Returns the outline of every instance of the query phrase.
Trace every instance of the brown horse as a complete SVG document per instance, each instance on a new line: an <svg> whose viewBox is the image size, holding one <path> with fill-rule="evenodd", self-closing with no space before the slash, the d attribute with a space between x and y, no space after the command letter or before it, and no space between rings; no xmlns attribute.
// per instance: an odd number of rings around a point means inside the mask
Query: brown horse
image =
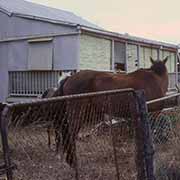
<svg viewBox="0 0 180 180"><path fill-rule="evenodd" d="M140 69L134 72L127 74L112 73L106 72L101 72L89 70L80 71L80 72L68 78L66 82L63 87L63 95L77 94L84 93L102 91L108 90L119 89L132 88L136 90L143 89L145 90L146 100L150 100L158 98L165 96L166 93L168 89L168 74L167 69L165 65L167 61L167 57L162 61L154 61L151 57L151 61L152 65L150 69Z"/></svg>
<svg viewBox="0 0 180 180"><path fill-rule="evenodd" d="M155 61L151 58L150 58L152 65L149 69L140 69L134 72L126 74L122 74L116 73L118 74L107 72L101 72L89 70L84 70L79 72L63 81L60 86L55 92L54 96L67 95L85 93L101 91L119 89L132 88L136 90L144 89L146 98L146 100L150 100L158 98L165 96L168 89L168 74L167 69L165 65L168 58L166 58L162 61L159 60ZM70 165L74 165L74 154L73 152L75 140L69 137L76 136L79 131L81 127L78 127L78 131L76 131L76 134L72 134L69 125L69 120L65 120L62 132L64 151L67 153L66 160Z"/></svg>

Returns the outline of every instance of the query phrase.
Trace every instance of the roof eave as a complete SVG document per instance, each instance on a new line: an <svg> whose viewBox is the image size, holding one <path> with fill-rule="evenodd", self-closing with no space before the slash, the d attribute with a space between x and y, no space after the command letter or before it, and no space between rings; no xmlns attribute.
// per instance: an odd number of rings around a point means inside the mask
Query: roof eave
<svg viewBox="0 0 180 180"><path fill-rule="evenodd" d="M155 45L160 47L162 46L168 48L178 49L178 46L174 44L166 43L163 42L150 40L136 37L131 36L127 36L127 35L114 32L110 31L108 31L101 29L103 30L92 28L90 28L85 26L81 26L81 30L83 30L89 32L100 34L107 36L109 36L119 38L127 41L131 40L132 41L146 44L150 44Z"/></svg>
<svg viewBox="0 0 180 180"><path fill-rule="evenodd" d="M4 8L0 7L0 12L1 12L9 16L13 15L11 14L13 13Z"/></svg>
<svg viewBox="0 0 180 180"><path fill-rule="evenodd" d="M42 21L51 23L55 24L59 24L63 25L76 27L77 25L77 24L69 22L68 22L57 20L50 19L42 17L35 16L22 14L18 13L13 13L13 16L24 18L29 19Z"/></svg>

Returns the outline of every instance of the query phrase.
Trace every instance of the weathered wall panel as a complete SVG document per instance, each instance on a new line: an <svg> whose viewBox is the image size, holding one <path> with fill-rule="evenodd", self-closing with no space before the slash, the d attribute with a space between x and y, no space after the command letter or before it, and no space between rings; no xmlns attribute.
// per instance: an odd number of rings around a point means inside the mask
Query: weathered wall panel
<svg viewBox="0 0 180 180"><path fill-rule="evenodd" d="M176 70L176 53L173 53L171 52L169 57L171 62L170 65L171 63L171 72L175 72Z"/></svg>
<svg viewBox="0 0 180 180"><path fill-rule="evenodd" d="M130 72L137 70L138 66L138 52L137 52L138 50L137 45L128 44L127 47L127 59L128 57L127 62L127 71Z"/></svg>
<svg viewBox="0 0 180 180"><path fill-rule="evenodd" d="M145 51L144 47L140 47L140 55L139 66L140 68L144 68L145 66Z"/></svg>
<svg viewBox="0 0 180 180"><path fill-rule="evenodd" d="M5 38L3 37L7 37L8 31L7 29L8 27L9 16L1 12L0 13L0 39Z"/></svg>
<svg viewBox="0 0 180 180"><path fill-rule="evenodd" d="M0 61L0 80L1 84L0 89L0 102L5 101L6 96L7 98L8 92L8 70L7 72L8 66L8 59L7 61L8 57L7 59L8 55L8 44L5 44L5 42L2 46L0 43L0 58L1 56Z"/></svg>
<svg viewBox="0 0 180 180"><path fill-rule="evenodd" d="M159 59L158 58L158 49L153 49L152 47L151 51L152 49L152 56L151 57L155 60Z"/></svg>
<svg viewBox="0 0 180 180"><path fill-rule="evenodd" d="M102 39L90 36L84 35L82 35L80 41L80 69L86 69L105 70L110 70L111 68L111 42L110 40Z"/></svg>
<svg viewBox="0 0 180 180"><path fill-rule="evenodd" d="M140 48L140 68L150 68L151 65L150 58L151 57L155 60L159 59L158 58L158 50L153 48L141 47Z"/></svg>
<svg viewBox="0 0 180 180"><path fill-rule="evenodd" d="M168 58L168 60L166 64L168 71L169 72L171 72L171 65L170 52L166 51L163 51L162 55L162 59L166 58L167 56Z"/></svg>
<svg viewBox="0 0 180 180"><path fill-rule="evenodd" d="M167 66L168 72L171 73L175 72L175 62L176 58L175 60L176 56L176 53L173 53L168 51L160 50L160 59L162 59L162 60L167 57L168 57L168 60L166 64Z"/></svg>
<svg viewBox="0 0 180 180"><path fill-rule="evenodd" d="M78 68L79 50L79 39L77 35L75 36L69 36L55 37L52 42L53 50L53 69L58 70L69 70L73 69L73 70ZM28 67L28 53L30 44L25 40L21 41L16 41L7 43L7 57L6 61L8 62L8 69L9 71L22 70L29 70ZM2 47L3 45L4 47L4 43L0 43ZM1 53L0 56L2 56Z"/></svg>
<svg viewBox="0 0 180 180"><path fill-rule="evenodd" d="M160 60L162 60L164 56L163 54L164 54L163 50L159 50L159 56Z"/></svg>
<svg viewBox="0 0 180 180"><path fill-rule="evenodd" d="M52 59L53 61L53 43L50 41L46 42L37 42L29 43L28 46L28 70L52 70L53 64Z"/></svg>
<svg viewBox="0 0 180 180"><path fill-rule="evenodd" d="M28 58L28 45L27 41L16 41L12 42L6 43L7 45L7 49L8 53L6 61L8 61L8 69L9 71L20 70L26 70L27 68L28 60L27 62ZM3 47L4 45L4 43L0 43ZM1 53L0 55L1 57Z"/></svg>
<svg viewBox="0 0 180 180"><path fill-rule="evenodd" d="M151 48L144 48L145 50L145 60L144 58L145 64L145 68L150 68L151 64L150 57L152 56L152 52Z"/></svg>
<svg viewBox="0 0 180 180"><path fill-rule="evenodd" d="M73 70L78 68L79 58L79 36L77 35L73 35L75 36L68 36L56 37L53 42L54 44L54 69L57 70Z"/></svg>

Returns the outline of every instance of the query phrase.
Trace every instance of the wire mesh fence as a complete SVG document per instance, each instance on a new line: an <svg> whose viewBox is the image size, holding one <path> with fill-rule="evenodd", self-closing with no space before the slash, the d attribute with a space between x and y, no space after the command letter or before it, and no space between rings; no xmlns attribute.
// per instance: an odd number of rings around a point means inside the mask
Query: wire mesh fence
<svg viewBox="0 0 180 180"><path fill-rule="evenodd" d="M11 167L14 163L17 170L13 170L13 175L14 179L32 180L37 179L45 179L49 180L56 179L70 180L71 179L82 180L86 179L89 180L93 179L102 180L110 179L115 180L148 179L154 175L148 172L148 162L152 161L151 143L147 140L149 135L147 124L140 115L144 116L139 109L140 107L135 91L129 90L117 90L105 92L94 93L83 95L79 95L64 97L53 98L24 103L12 104L6 105L1 116L1 130L2 142L0 158L5 160L8 179L12 179L11 174Z"/></svg>
<svg viewBox="0 0 180 180"><path fill-rule="evenodd" d="M158 111L150 112L149 111L148 116L151 128L153 141L155 150L154 163L156 180L179 180L180 178L180 170L179 172L180 166L180 129L179 131L180 125L180 108L179 99L180 95L178 93L177 95L158 101L153 101L163 104L164 108ZM153 103L149 103L152 105Z"/></svg>

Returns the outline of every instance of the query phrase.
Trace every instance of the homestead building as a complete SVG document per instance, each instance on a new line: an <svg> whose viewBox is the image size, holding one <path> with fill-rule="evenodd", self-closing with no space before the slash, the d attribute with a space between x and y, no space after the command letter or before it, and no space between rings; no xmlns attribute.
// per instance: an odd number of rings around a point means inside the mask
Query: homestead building
<svg viewBox="0 0 180 180"><path fill-rule="evenodd" d="M119 70L129 72L133 71L139 68L150 67L149 57L151 56L155 59L162 59L169 55L169 60L167 64L170 78L170 87L173 88L177 80L176 76L177 52L178 47L172 44L149 40L131 36L127 34L121 34L107 31L100 27L70 12L52 8L36 4L21 0L0 0L0 79L1 83L0 94L0 101L15 101L30 98L35 98L40 95L43 91L49 87L56 86L60 75L64 72L75 72L84 69L90 69L108 71Z"/></svg>

